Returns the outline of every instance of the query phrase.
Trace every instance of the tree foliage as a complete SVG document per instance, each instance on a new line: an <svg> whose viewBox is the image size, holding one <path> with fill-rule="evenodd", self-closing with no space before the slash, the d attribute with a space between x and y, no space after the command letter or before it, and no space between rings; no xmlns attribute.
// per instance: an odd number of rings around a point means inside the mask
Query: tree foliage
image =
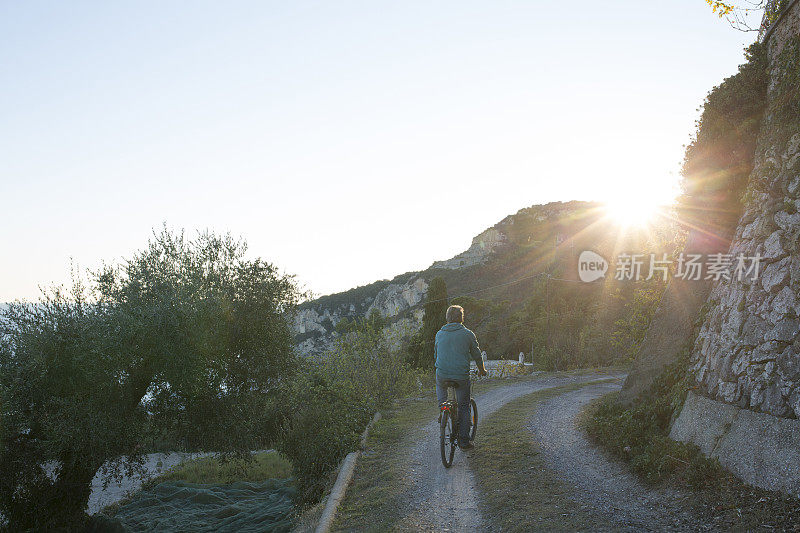
<svg viewBox="0 0 800 533"><path fill-rule="evenodd" d="M741 199L754 163L757 137L765 109L768 78L766 48L763 44L755 43L746 50L746 63L740 66L738 73L728 78L710 92L704 103L701 117L697 123L697 132L694 139L687 148L682 169L684 195L680 198L681 216L689 225L730 233L737 223L742 207Z"/></svg>
<svg viewBox="0 0 800 533"><path fill-rule="evenodd" d="M769 27L778 17L787 4L788 0L745 0L741 2L736 2L716 0L704 0L720 18L724 18L734 28L741 31L755 31Z"/></svg>
<svg viewBox="0 0 800 533"><path fill-rule="evenodd" d="M102 465L107 479L132 470L153 438L167 438L191 448L223 451L248 450L275 437L274 393L293 360L292 341L285 316L300 299L293 280L261 260L245 260L245 242L204 232L193 241L165 229L153 237L146 248L119 266L107 266L89 276L88 284L75 281L71 290L53 289L36 304L14 303L0 315L0 470L0 510L13 529L75 527L82 522L94 475Z"/></svg>
<svg viewBox="0 0 800 533"><path fill-rule="evenodd" d="M361 318L356 317L351 320L346 317L343 318L336 324L335 329L339 334L345 335L349 333L360 331L375 331L379 332L388 324L386 319L380 313L377 309L373 309L368 316Z"/></svg>

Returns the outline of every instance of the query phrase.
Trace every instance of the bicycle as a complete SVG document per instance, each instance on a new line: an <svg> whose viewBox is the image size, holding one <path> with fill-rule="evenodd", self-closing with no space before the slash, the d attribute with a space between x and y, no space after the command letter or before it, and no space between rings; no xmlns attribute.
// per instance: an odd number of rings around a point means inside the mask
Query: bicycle
<svg viewBox="0 0 800 533"><path fill-rule="evenodd" d="M439 417L440 427L440 445L441 457L443 465L448 469L452 464L456 447L458 446L459 424L458 404L455 398L455 389L458 388L458 383L451 380L444 380L443 385L446 389L448 396L447 400L440 405L440 413ZM478 414L477 406L474 398L470 398L471 420L470 441L474 440L477 428ZM453 391L453 397L451 400L449 392L452 387Z"/></svg>

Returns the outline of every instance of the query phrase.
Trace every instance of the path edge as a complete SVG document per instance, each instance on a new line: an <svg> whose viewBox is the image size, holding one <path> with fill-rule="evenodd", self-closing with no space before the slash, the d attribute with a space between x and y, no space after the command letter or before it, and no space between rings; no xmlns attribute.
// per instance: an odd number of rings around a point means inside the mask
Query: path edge
<svg viewBox="0 0 800 533"><path fill-rule="evenodd" d="M347 489L352 479L357 461L362 451L366 446L366 441L370 430L375 423L380 420L381 416L380 412L376 412L362 434L360 442L360 449L356 451L349 453L341 463L337 477L319 521L315 529L315 533L327 533L331 530L336 514L339 505L344 498Z"/></svg>

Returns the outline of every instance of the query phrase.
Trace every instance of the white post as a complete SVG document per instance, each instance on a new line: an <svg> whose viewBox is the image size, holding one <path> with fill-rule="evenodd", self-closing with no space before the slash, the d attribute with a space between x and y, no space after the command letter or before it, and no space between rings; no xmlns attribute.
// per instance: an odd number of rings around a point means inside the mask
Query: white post
<svg viewBox="0 0 800 533"><path fill-rule="evenodd" d="M520 352L519 355L519 361L520 365L523 365L525 361L525 357L523 352Z"/></svg>

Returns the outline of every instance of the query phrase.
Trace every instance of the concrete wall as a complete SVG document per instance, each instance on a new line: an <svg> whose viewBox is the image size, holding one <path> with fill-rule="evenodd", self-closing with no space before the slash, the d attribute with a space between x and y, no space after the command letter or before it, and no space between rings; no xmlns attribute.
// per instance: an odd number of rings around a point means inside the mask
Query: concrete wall
<svg viewBox="0 0 800 533"><path fill-rule="evenodd" d="M778 490L800 496L800 420L781 418L736 407L732 405L706 398L690 392L687 397L683 410L671 429L670 437L676 440L696 443L705 455L718 459L723 466L748 483L769 490Z"/></svg>

